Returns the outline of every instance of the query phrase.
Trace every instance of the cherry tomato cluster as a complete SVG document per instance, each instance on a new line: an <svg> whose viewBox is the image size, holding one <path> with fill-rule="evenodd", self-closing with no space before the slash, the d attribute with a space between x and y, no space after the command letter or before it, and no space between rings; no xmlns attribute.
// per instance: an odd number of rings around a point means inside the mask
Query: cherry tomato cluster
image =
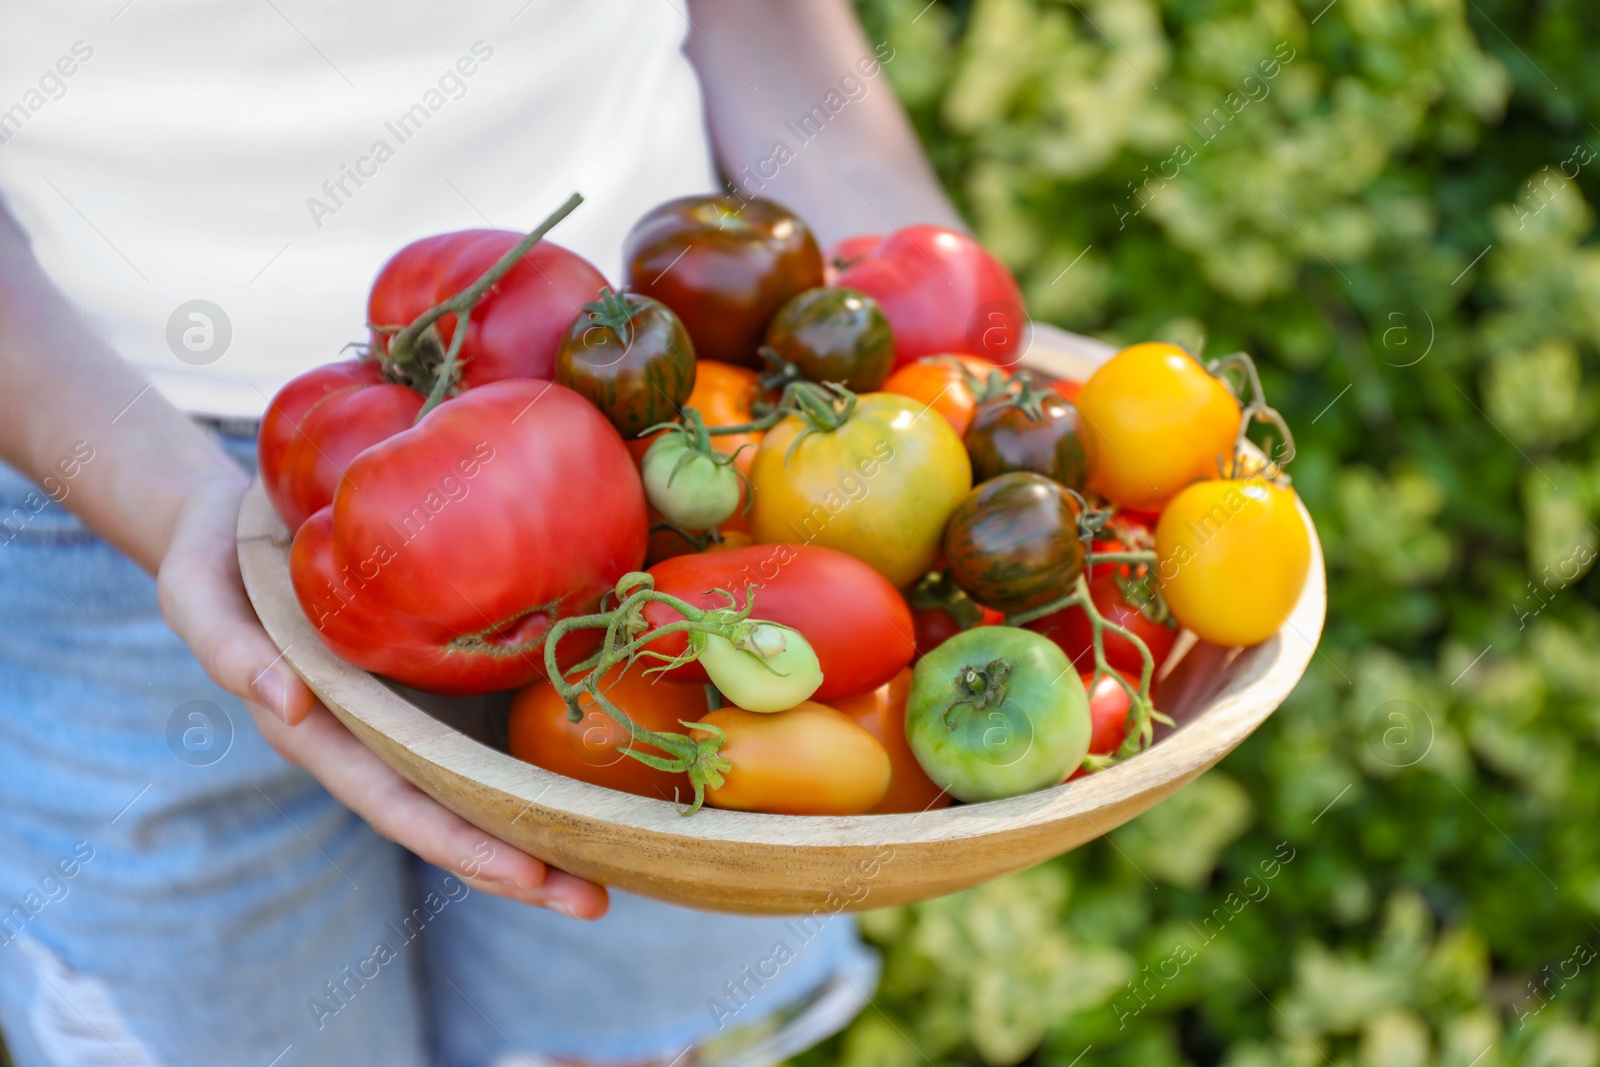
<svg viewBox="0 0 1600 1067"><path fill-rule="evenodd" d="M1245 356L1207 368L1173 345L1126 348L1080 386L1014 368L1026 341L1020 293L1008 270L965 234L927 225L844 241L825 258L804 222L776 203L710 196L671 200L643 216L625 239L626 276L615 290L583 259L542 238L580 199L575 197L527 236L480 230L428 238L403 248L379 273L367 308L371 339L359 358L309 372L280 391L262 423L262 482L293 536L290 573L299 601L327 645L350 662L424 690L467 694L515 688L508 740L516 757L598 785L679 802L781 814L886 814L1005 797L1053 785L1138 751L1153 739L1152 682L1183 624L1205 640L1244 645L1270 637L1297 599L1309 562L1309 543L1280 469L1292 446ZM1260 420L1278 425L1287 452L1263 468L1244 447L1244 429Z"/></svg>

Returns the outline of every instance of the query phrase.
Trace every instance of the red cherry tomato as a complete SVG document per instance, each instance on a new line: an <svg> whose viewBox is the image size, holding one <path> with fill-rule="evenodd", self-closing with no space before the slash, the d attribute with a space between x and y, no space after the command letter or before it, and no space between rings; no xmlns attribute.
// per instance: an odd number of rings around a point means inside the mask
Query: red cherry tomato
<svg viewBox="0 0 1600 1067"><path fill-rule="evenodd" d="M1090 755L1110 756L1120 748L1127 736L1129 715L1132 703L1127 691L1113 676L1103 676L1098 684L1093 684L1093 670L1080 674L1080 679L1088 694L1091 723ZM1080 767L1069 776L1069 780L1084 776L1089 772ZM1137 676L1122 675L1137 686Z"/></svg>
<svg viewBox="0 0 1600 1067"><path fill-rule="evenodd" d="M329 505L344 470L361 451L411 426L425 398L409 387L384 381L381 365L377 360L351 360L319 367L292 380L272 399L262 419L258 437L259 468L266 493L288 528L294 532L314 513Z"/></svg>
<svg viewBox="0 0 1600 1067"><path fill-rule="evenodd" d="M470 315L467 335L460 353L463 389L510 377L552 378L561 338L574 319L607 283L603 275L583 257L547 240L541 240L480 300ZM394 328L407 326L426 310L469 287L522 238L522 233L479 229L432 236L414 242L397 252L381 269L369 297L368 320L373 326L373 353L386 357ZM447 346L455 328L454 316L446 315L436 323L440 345Z"/></svg>
<svg viewBox="0 0 1600 1067"><path fill-rule="evenodd" d="M921 657L964 629L946 608L937 606L922 608L913 608L913 623L916 637L917 657ZM982 614L982 621L976 625L996 625L1004 621L1003 613L978 605L974 605Z"/></svg>
<svg viewBox="0 0 1600 1067"><path fill-rule="evenodd" d="M509 751L514 757L575 779L633 794L669 800L688 800L693 794L687 774L657 770L625 754L631 748L667 759L667 753L634 741L630 733L585 694L578 700L584 717L576 724L568 721L566 703L548 681L541 681L519 690L513 699L508 727ZM680 733L682 721L695 722L708 711L704 687L675 685L645 674L649 663L638 661L613 668L599 686L606 698L642 727L655 732Z"/></svg>
<svg viewBox="0 0 1600 1067"><path fill-rule="evenodd" d="M1127 691L1115 678L1108 675L1101 678L1098 684L1093 684L1093 670L1079 675L1089 697L1091 721L1091 736L1089 753L1093 755L1112 755L1126 740L1131 699ZM1122 676L1136 686L1138 676Z"/></svg>
<svg viewBox="0 0 1600 1067"><path fill-rule="evenodd" d="M752 585L756 589L752 617L783 624L801 632L817 653L824 679L813 698L821 701L868 691L888 681L910 662L916 646L910 610L898 590L868 565L839 551L811 545L760 544L740 549L674 557L651 568L656 590L676 596L698 608L726 607L727 599L712 591L719 588L732 592L741 608ZM655 601L644 607L644 620L655 628L682 618L673 608ZM687 648L687 636L676 632L650 643L648 649L673 658ZM699 663L690 663L666 673L667 680L700 684L709 680Z"/></svg>
<svg viewBox="0 0 1600 1067"><path fill-rule="evenodd" d="M1114 574L1104 574L1089 581L1090 598L1105 618L1130 630L1148 646L1157 668L1163 663L1176 640L1177 632L1175 625L1153 621L1125 598ZM1093 670L1092 625L1082 608L1070 607L1026 624L1030 628L1054 640L1080 670ZM1108 630L1103 636L1106 656L1110 666L1136 677L1143 671L1143 660L1137 648L1125 638Z"/></svg>
<svg viewBox="0 0 1600 1067"><path fill-rule="evenodd" d="M646 539L645 498L639 477L619 436L598 410L571 390L540 380L505 380L474 388L432 410L420 423L368 448L351 462L331 504L303 523L291 548L290 573L299 602L329 648L352 664L422 689L444 693L480 693L520 686L542 676L544 636L559 618L592 610L602 594L643 561ZM587 635L562 653L579 655L593 635Z"/></svg>
<svg viewBox="0 0 1600 1067"><path fill-rule="evenodd" d="M983 356L1006 367L1018 361L1024 348L1027 319L1020 290L1008 268L965 233L933 225L913 225L894 232L839 275L838 284L873 296L888 318L894 335L898 366L930 354L964 352Z"/></svg>
<svg viewBox="0 0 1600 1067"><path fill-rule="evenodd" d="M848 716L874 736L887 752L893 771L888 793L870 812L874 814L913 813L950 806L952 798L929 778L918 763L905 734L906 707L911 686L912 671L906 668L889 681L871 692L835 700L831 706Z"/></svg>

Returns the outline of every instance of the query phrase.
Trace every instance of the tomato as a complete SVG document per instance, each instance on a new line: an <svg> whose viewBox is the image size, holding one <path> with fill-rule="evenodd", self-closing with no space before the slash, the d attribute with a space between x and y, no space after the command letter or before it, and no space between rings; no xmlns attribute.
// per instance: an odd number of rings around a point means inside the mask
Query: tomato
<svg viewBox="0 0 1600 1067"><path fill-rule="evenodd" d="M1087 754L1091 730L1087 696L1070 664L1057 645L1027 630L1004 626L974 628L952 638L917 662L907 707L906 734L917 759L932 781L943 786L957 799L974 802L1019 795L1062 782Z"/></svg>
<svg viewBox="0 0 1600 1067"><path fill-rule="evenodd" d="M1091 546L1091 553L1100 554L1154 551L1154 540L1150 525L1142 515L1118 509L1111 516ZM1099 562L1090 565L1088 573L1091 580L1107 574L1117 573L1129 578L1145 572L1145 566L1125 563Z"/></svg>
<svg viewBox="0 0 1600 1067"><path fill-rule="evenodd" d="M803 378L816 382L838 382L859 393L878 389L889 376L894 363L894 343L888 322L874 300L861 293L841 288L817 288L801 293L782 306L767 327L764 342L780 357L796 367Z"/></svg>
<svg viewBox="0 0 1600 1067"><path fill-rule="evenodd" d="M948 807L953 798L930 780L917 762L905 734L905 712L913 675L911 670L905 669L889 682L868 693L836 700L832 707L854 720L882 744L890 760L892 775L888 792L870 812L874 814L911 813Z"/></svg>
<svg viewBox="0 0 1600 1067"><path fill-rule="evenodd" d="M344 469L366 448L411 426L425 399L412 388L384 381L382 366L377 360L351 360L319 367L292 380L275 395L262 418L258 438L259 470L267 495L291 532L317 511L329 505Z"/></svg>
<svg viewBox="0 0 1600 1067"><path fill-rule="evenodd" d="M859 235L843 239L827 250L825 261L826 284L835 285L839 273L853 266L873 251L883 240L882 235Z"/></svg>
<svg viewBox="0 0 1600 1067"><path fill-rule="evenodd" d="M1064 379L1051 380L1050 385L1053 389L1067 400L1075 402L1082 389L1082 382Z"/></svg>
<svg viewBox="0 0 1600 1067"><path fill-rule="evenodd" d="M808 228L784 207L764 198L742 201L726 196L690 196L662 203L642 217L628 233L623 248L628 290L660 300L681 318L700 357L751 366L761 366L757 350L768 322L783 304L799 293L823 284L822 257Z"/></svg>
<svg viewBox="0 0 1600 1067"><path fill-rule="evenodd" d="M935 225L913 225L897 230L840 273L836 284L863 292L879 302L892 327L898 362L904 364L923 356L951 352L964 352L984 356L1001 365L1015 364L1025 348L1028 324L1020 289L1008 269L967 234Z"/></svg>
<svg viewBox="0 0 1600 1067"><path fill-rule="evenodd" d="M1159 621L1149 616L1122 591L1125 580L1107 572L1088 580L1090 599L1104 618L1129 630L1149 647L1156 669L1164 663L1176 641L1177 629L1170 619ZM1073 606L1027 623L1027 627L1055 641L1080 670L1093 670L1092 623L1083 609ZM1136 646L1119 634L1107 630L1103 635L1104 650L1109 666L1135 677L1142 673L1144 661Z"/></svg>
<svg viewBox="0 0 1600 1067"><path fill-rule="evenodd" d="M508 727L509 751L514 757L568 777L638 795L668 800L686 799L693 793L686 774L657 770L625 754L635 747L643 753L669 758L666 753L637 741L585 692L578 700L583 717L577 724L568 721L565 701L546 680L519 690L513 699ZM606 697L639 725L653 732L680 733L682 722L695 722L707 712L706 690L701 686L671 684L646 675L647 660L613 668L599 686Z"/></svg>
<svg viewBox="0 0 1600 1067"><path fill-rule="evenodd" d="M1096 458L1096 443L1071 402L1053 393L1039 391L1022 376L1017 391L988 399L978 405L963 439L972 461L974 481L981 482L1011 471L1035 471L1079 492L1085 490Z"/></svg>
<svg viewBox="0 0 1600 1067"><path fill-rule="evenodd" d="M465 694L512 688L542 677L544 636L562 616L589 611L622 575L638 568L644 556L646 536L644 489L616 430L582 397L554 383L518 379L480 385L437 407L414 426L368 448L351 461L330 505L303 523L291 548L290 575L301 606L330 650L357 666L433 692Z"/></svg>
<svg viewBox="0 0 1600 1067"><path fill-rule="evenodd" d="M753 631L737 643L717 634L701 634L691 639L701 651L699 662L712 682L729 701L748 711L771 713L794 707L813 696L823 680L817 653L797 630L767 622L755 622Z"/></svg>
<svg viewBox="0 0 1600 1067"><path fill-rule="evenodd" d="M1257 477L1244 480L1221 480L1197 483L1179 493L1167 507L1156 527L1157 576L1164 596L1175 618L1202 639L1226 647L1258 644L1278 631L1298 602L1310 568L1310 541L1293 492Z"/></svg>
<svg viewBox="0 0 1600 1067"><path fill-rule="evenodd" d="M946 607L913 608L913 622L916 636L917 656L922 656L953 636L969 628L962 625ZM1003 622L1004 614L990 609L975 605L981 614L980 621L974 625L994 625Z"/></svg>
<svg viewBox="0 0 1600 1067"><path fill-rule="evenodd" d="M585 306L563 335L557 357L554 378L594 403L614 424L625 439L637 438L647 428L676 419L692 391L696 376L696 355L681 321L663 304L636 294L619 295L602 288L599 299Z"/></svg>
<svg viewBox="0 0 1600 1067"><path fill-rule="evenodd" d="M536 243L472 309L461 353L461 388L469 389L491 381L515 377L552 378L561 337L579 313L607 283L602 274L584 258L546 239ZM403 247L381 269L369 296L368 321L372 328L372 352L387 359L394 333L434 306L469 287L524 237L516 232L477 229L427 237ZM436 342L420 355L442 355L456 328L455 317L447 314L432 327Z"/></svg>
<svg viewBox="0 0 1600 1067"><path fill-rule="evenodd" d="M657 591L676 596L698 608L724 607L728 600L712 590L727 589L742 608L749 588L755 587L754 617L798 629L817 654L824 679L814 698L821 701L871 690L889 680L909 663L916 647L909 608L898 590L868 566L840 552L818 546L763 544L739 549L675 557L650 568ZM653 603L644 606L644 619L655 629L680 619L680 614L665 604ZM674 658L688 647L684 634L668 634L649 644L649 650ZM709 679L700 663L691 663L667 673L668 680L703 683Z"/></svg>
<svg viewBox="0 0 1600 1067"><path fill-rule="evenodd" d="M1126 347L1101 366L1082 386L1076 404L1098 445L1098 458L1092 484L1105 498L1125 507L1157 511L1190 481L1220 478L1219 461L1225 464L1232 455L1242 416L1239 404L1227 388L1178 345L1150 342Z"/></svg>
<svg viewBox="0 0 1600 1067"><path fill-rule="evenodd" d="M943 416L958 435L964 435L971 422L978 400L968 382L968 376L986 383L991 375L999 373L1003 382L1010 374L987 360L976 356L947 354L927 357L900 366L884 384L883 391L904 395L920 401Z"/></svg>
<svg viewBox="0 0 1600 1067"><path fill-rule="evenodd" d="M732 464L714 459L717 453L697 449L687 434L674 431L656 435L640 467L648 501L667 521L689 530L705 530L719 525L733 515L740 505L743 485Z"/></svg>
<svg viewBox="0 0 1600 1067"><path fill-rule="evenodd" d="M971 600L948 573L940 571L927 574L910 590L907 598L912 609L918 656L923 655L955 634L979 625L991 625L1004 621L1001 613L982 607Z"/></svg>
<svg viewBox="0 0 1600 1067"><path fill-rule="evenodd" d="M959 439L944 420L923 413L924 406L902 396L881 392L862 395L836 429L819 428L797 415L788 415L768 432L749 475L754 488L750 527L757 542L796 542L836 548L866 562L898 587L920 578L935 558L947 516L971 487L970 463Z"/></svg>
<svg viewBox="0 0 1600 1067"><path fill-rule="evenodd" d="M699 724L721 728L725 742L719 753L731 763L722 786L706 790L706 803L717 808L795 815L851 815L871 812L889 790L892 768L885 749L865 728L832 708L811 701L775 714L757 714L732 706L709 712ZM690 736L705 737L711 732L695 728Z"/></svg>
<svg viewBox="0 0 1600 1067"><path fill-rule="evenodd" d="M1127 690L1113 677L1104 675L1096 685L1093 680L1093 671L1080 673L1080 680L1088 694L1091 723L1089 756L1111 756L1120 748L1127 736L1130 725L1128 721L1132 702ZM1081 766L1069 776L1069 780L1084 776L1091 771ZM1137 678L1123 675L1133 685L1137 686Z"/></svg>
<svg viewBox="0 0 1600 1067"><path fill-rule="evenodd" d="M961 588L979 604L1010 613L1037 607L1067 594L1084 568L1085 554L1077 531L1081 505L1057 482L1033 472L1011 472L982 483L961 502L950 517L944 540L947 570Z"/></svg>
<svg viewBox="0 0 1600 1067"><path fill-rule="evenodd" d="M1114 754L1126 739L1132 702L1127 689L1112 676L1106 674L1095 684L1092 670L1080 673L1080 680L1088 696L1091 725L1091 733L1088 754L1108 756ZM1124 674L1123 678L1137 688L1138 677Z"/></svg>

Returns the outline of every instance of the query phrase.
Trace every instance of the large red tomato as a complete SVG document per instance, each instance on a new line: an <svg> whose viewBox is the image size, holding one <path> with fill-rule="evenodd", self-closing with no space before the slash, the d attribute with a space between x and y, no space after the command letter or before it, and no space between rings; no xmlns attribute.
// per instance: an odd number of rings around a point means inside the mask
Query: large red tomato
<svg viewBox="0 0 1600 1067"><path fill-rule="evenodd" d="M933 225L911 225L895 232L861 255L862 239L853 237L840 245L859 258L838 276L837 285L862 291L876 300L889 320L894 337L898 366L928 355L963 352L980 355L1006 367L1015 363L1023 353L1028 322L1020 289L1008 268L965 233Z"/></svg>
<svg viewBox="0 0 1600 1067"><path fill-rule="evenodd" d="M586 303L594 300L607 279L587 260L548 240L540 240L488 292L473 309L461 354L461 388L469 388L508 377L552 378L561 337ZM373 353L387 357L394 331L411 323L425 311L469 287L523 238L521 233L494 230L468 230L423 238L402 248L382 267L369 296L368 319L373 329ZM446 314L435 325L441 350L449 343L455 328L454 316Z"/></svg>
<svg viewBox="0 0 1600 1067"><path fill-rule="evenodd" d="M411 426L425 399L417 390L385 381L377 360L351 360L318 367L290 381L271 401L262 419L258 437L259 469L267 495L291 532L313 514L331 503L341 475L355 457L366 448Z"/></svg>
<svg viewBox="0 0 1600 1067"><path fill-rule="evenodd" d="M290 574L302 608L330 649L357 666L425 690L446 693L477 693L517 687L544 675L544 636L561 617L592 610L602 594L643 561L646 538L645 502L641 481L619 436L597 409L572 391L548 382L520 379L482 385L436 408L418 424L366 449L350 463L330 505L302 524L291 549Z"/></svg>
<svg viewBox="0 0 1600 1067"><path fill-rule="evenodd" d="M890 680L909 663L916 649L910 609L897 589L868 565L839 551L812 545L760 544L741 549L674 557L651 568L656 590L676 596L698 608L726 607L727 599L712 591L719 588L729 590L742 608L750 588L755 588L752 617L786 625L800 632L816 651L824 679L812 698L819 701L867 692ZM682 618L673 608L658 602L645 605L644 618L653 627L664 626ZM672 658L686 649L687 635L675 632L649 644L648 649ZM697 662L666 672L666 679L679 682L705 682L709 678Z"/></svg>

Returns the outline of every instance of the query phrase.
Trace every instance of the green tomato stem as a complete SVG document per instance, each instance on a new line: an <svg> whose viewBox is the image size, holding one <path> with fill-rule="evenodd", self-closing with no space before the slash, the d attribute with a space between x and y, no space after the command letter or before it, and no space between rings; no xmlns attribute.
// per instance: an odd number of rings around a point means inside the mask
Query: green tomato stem
<svg viewBox="0 0 1600 1067"><path fill-rule="evenodd" d="M395 335L390 346L391 359L398 363L411 362L415 348L426 330L446 314L455 315L455 328L451 344L426 400L417 417L418 421L442 401L454 384L460 347L466 333L471 311L487 292L505 276L519 260L554 227L582 203L582 195L574 193L548 217L519 241L467 288L427 310Z"/></svg>
<svg viewBox="0 0 1600 1067"><path fill-rule="evenodd" d="M708 737L647 730L603 695L599 683L617 666L631 663L640 656L652 656L665 661L651 670L664 670L693 661L699 654L693 635L714 633L737 643L748 629L755 591L748 590L744 609L734 609L735 597L720 589L730 602L727 608L700 609L677 597L654 590L654 578L646 572L630 572L617 581L614 592L619 602L612 610L561 619L551 629L545 640L546 678L566 703L570 721L581 720L580 700L586 693L591 702L624 728L634 740L668 754L664 757L627 747L622 753L658 770L687 773L695 792L693 802L680 812L691 815L703 805L705 789L719 787L732 764L719 754L723 741L720 731L707 727ZM601 648L563 676L556 659L556 647L568 634L585 629L605 629ZM689 650L675 658L651 651L647 646L665 636L680 633L691 635ZM651 630L641 614L646 603L663 603L684 618ZM568 676L582 672L574 681Z"/></svg>

